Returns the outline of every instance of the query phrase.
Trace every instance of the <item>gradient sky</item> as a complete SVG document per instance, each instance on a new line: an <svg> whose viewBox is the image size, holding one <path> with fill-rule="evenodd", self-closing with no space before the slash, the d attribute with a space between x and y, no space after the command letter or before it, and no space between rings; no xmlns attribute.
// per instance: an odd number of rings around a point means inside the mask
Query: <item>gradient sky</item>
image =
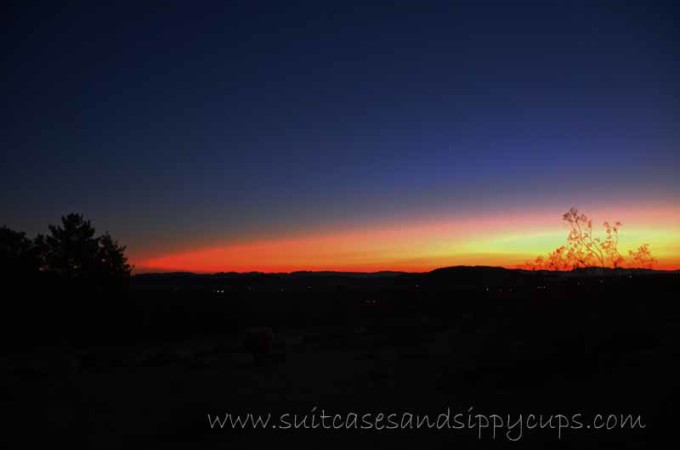
<svg viewBox="0 0 680 450"><path fill-rule="evenodd" d="M566 231L560 215L573 204L599 221L621 219L623 249L649 241L663 268L680 268L680 89L680 5L673 1L573 1L450 1L434 2L294 2L223 1L217 2L3 2L1 34L0 223L35 234L71 211L83 212L100 231L108 230L124 244L137 270L243 271L427 269L454 264L517 265L564 242Z"/></svg>

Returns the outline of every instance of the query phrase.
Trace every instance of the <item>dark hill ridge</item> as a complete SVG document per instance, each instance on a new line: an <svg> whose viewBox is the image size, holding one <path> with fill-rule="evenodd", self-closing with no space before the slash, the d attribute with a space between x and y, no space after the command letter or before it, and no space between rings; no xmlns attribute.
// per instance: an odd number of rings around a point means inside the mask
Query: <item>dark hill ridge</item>
<svg viewBox="0 0 680 450"><path fill-rule="evenodd" d="M431 285L467 288L485 288L491 286L523 286L580 279L632 277L678 274L678 271L664 271L644 269L610 269L594 268L576 269L572 271L536 271L487 266L451 266L420 273L391 271L368 272L300 271L286 273L238 272L223 272L211 274L200 274L188 272L160 273L149 273L135 275L132 280L133 288L156 287L194 288L214 286L266 286L278 288L292 288L296 287L314 288L322 285L327 287L345 285L395 287L402 287L406 285Z"/></svg>
<svg viewBox="0 0 680 450"><path fill-rule="evenodd" d="M183 272L154 272L138 274L133 278L147 279L156 278L191 277L196 278L230 278L254 276L266 276L289 277L294 278L298 277L331 276L356 277L360 278L373 277L386 277L407 274L412 272L390 271L366 272L321 271L305 271L283 272L259 272L255 271L251 272L227 272L205 273Z"/></svg>
<svg viewBox="0 0 680 450"><path fill-rule="evenodd" d="M637 274L668 273L678 273L678 270L630 269L619 268L615 269L605 268L582 268L569 271L554 271L540 270L536 271L523 269L511 269L494 266L468 266L463 265L438 268L428 272L383 271L371 272L318 271L270 272L226 272L206 273L182 272L152 272L133 275L137 279L150 279L193 278L212 279L264 276L297 278L312 277L342 277L365 278L392 277L406 275L461 276L465 275L476 276L480 274L490 275L513 274L551 274L561 276L586 275L602 275L611 276Z"/></svg>

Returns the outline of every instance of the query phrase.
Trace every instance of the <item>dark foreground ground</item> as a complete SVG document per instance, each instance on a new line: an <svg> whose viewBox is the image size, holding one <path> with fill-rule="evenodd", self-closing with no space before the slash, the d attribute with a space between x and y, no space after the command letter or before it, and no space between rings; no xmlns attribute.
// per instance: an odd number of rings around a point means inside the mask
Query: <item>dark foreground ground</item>
<svg viewBox="0 0 680 450"><path fill-rule="evenodd" d="M680 389L680 273L626 272L536 273L487 268L452 268L425 274L324 274L195 276L187 274L136 276L129 294L112 299L78 298L72 307L44 292L14 316L4 314L5 333L0 363L0 401L5 417L0 437L6 448L43 448L37 445L100 449L338 448L490 448L625 449L656 448L678 429ZM210 426L208 415L224 418L226 414L271 414L270 424L279 424L278 430ZM476 415L498 415L503 422L494 440L491 427L480 430L473 424L485 421ZM620 429L621 415L640 416L645 429ZM613 424L610 413L619 418L611 430L593 428L596 413ZM427 414L445 429L416 427L416 418ZM527 429L528 414L543 415L544 429ZM292 427L306 416L308 429L282 429L281 413ZM507 428L509 414L512 423L523 417L522 427ZM321 414L344 414L341 419L321 418ZM449 412L447 423L438 415ZM411 428L406 421L413 414Z"/></svg>

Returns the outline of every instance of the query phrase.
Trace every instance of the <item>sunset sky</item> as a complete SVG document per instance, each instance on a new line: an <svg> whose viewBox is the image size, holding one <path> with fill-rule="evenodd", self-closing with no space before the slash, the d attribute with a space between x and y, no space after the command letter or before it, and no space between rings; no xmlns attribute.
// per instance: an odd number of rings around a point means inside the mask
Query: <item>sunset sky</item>
<svg viewBox="0 0 680 450"><path fill-rule="evenodd" d="M597 232L603 220L621 220L621 246L624 251L649 242L661 268L680 268L680 32L680 2L667 1L453 1L341 2L178 1L156 2L10 2L2 6L1 106L0 223L34 235L69 212L83 212L100 232L107 230L123 244L137 272L160 271L425 270L458 264L517 266L564 243L568 229L560 217L572 205L594 218Z"/></svg>

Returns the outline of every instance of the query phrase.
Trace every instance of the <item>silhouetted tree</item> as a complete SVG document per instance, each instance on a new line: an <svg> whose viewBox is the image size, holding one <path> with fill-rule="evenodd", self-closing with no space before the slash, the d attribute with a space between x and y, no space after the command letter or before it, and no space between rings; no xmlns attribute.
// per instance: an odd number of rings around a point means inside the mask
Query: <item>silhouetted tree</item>
<svg viewBox="0 0 680 450"><path fill-rule="evenodd" d="M11 293L21 293L0 303L0 351L4 345L29 346L48 338L50 342L78 342L84 339L91 340L114 335L115 327L128 317L125 291L130 277L131 268L125 255L125 247L120 245L107 233L97 236L91 223L79 214L69 214L62 217L60 225L50 225L47 235L39 235L32 241L23 233L0 226L0 277L4 288Z"/></svg>
<svg viewBox="0 0 680 450"><path fill-rule="evenodd" d="M95 228L79 214L69 214L62 217L61 225L49 225L50 232L47 236L39 235L36 239L36 246L39 252L41 260L41 270L56 274L60 278L83 285L94 285L98 287L113 287L122 283L129 277L131 270L124 253L125 247L121 246L107 233L98 237L95 236Z"/></svg>
<svg viewBox="0 0 680 450"><path fill-rule="evenodd" d="M70 214L62 217L62 225L49 225L50 232L47 236L39 235L36 239L36 245L40 251L42 262L42 269L54 273L63 278L72 280L85 279L92 275L95 266L98 245L94 229L89 221L84 220L83 216L78 214Z"/></svg>
<svg viewBox="0 0 680 450"><path fill-rule="evenodd" d="M125 251L126 247L121 245L106 232L98 238L97 261L97 274L103 283L108 283L114 286L119 285L127 280L130 275L131 268L125 255Z"/></svg>

